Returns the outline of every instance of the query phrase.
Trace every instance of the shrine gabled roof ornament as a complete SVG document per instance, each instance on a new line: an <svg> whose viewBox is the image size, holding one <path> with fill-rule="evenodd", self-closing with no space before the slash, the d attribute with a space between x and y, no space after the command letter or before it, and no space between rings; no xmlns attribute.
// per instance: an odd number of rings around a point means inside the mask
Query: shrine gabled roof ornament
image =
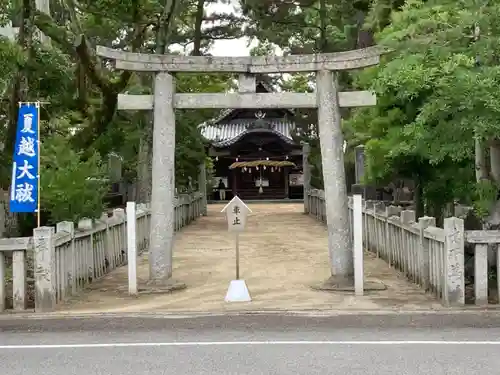
<svg viewBox="0 0 500 375"><path fill-rule="evenodd" d="M273 130L273 127L271 123L265 119L266 115L266 113L261 110L258 110L255 114L256 120L247 125L247 129L258 129L269 130Z"/></svg>

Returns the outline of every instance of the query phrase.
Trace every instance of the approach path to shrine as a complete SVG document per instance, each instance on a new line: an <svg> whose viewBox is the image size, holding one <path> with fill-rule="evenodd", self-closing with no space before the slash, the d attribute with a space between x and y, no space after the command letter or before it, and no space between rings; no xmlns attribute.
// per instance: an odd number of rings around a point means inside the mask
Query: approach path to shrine
<svg viewBox="0 0 500 375"><path fill-rule="evenodd" d="M223 205L209 205L208 216L202 217L176 234L175 241L173 278L188 285L186 289L164 294L140 294L138 298L127 297L127 267L122 267L93 283L88 291L60 306L58 311L69 311L73 313L110 312L120 313L135 312L203 312L283 310L417 310L442 309L441 305L417 286L412 284L401 274L367 252L365 258L365 278L386 284L387 290L371 292L362 297L354 297L353 293L337 293L314 290L311 286L318 286L329 277L327 237L326 226L303 213L303 205L292 203L249 203L252 213L248 216L247 229L240 236L240 266L241 278L246 280L253 302L228 304L223 301L229 282L234 278L235 268L234 234L228 232L226 216L221 212ZM149 271L147 255L143 255L138 262L139 285L147 282Z"/></svg>

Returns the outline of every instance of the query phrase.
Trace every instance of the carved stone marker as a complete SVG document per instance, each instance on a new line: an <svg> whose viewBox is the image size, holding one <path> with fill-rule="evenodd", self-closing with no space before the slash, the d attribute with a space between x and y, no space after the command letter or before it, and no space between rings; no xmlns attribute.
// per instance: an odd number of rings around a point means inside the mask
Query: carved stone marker
<svg viewBox="0 0 500 375"><path fill-rule="evenodd" d="M353 251L348 217L343 152L343 137L341 129L340 107L370 106L376 103L376 96L368 91L352 92L339 92L334 71L356 69L378 64L382 51L378 46L352 51L324 54L272 56L222 57L141 54L119 51L98 45L97 52L101 57L114 60L116 69L156 73L154 95L118 95L118 109L141 110L154 110L153 155L153 177L151 235L149 255L152 280L168 280L172 275L173 226L174 212L173 208L174 180L175 122L174 108L230 108L318 108L319 128L326 199L327 222L332 275L337 275L342 284L348 283L353 284ZM176 93L173 77L166 72L221 72L239 73L239 93L207 94ZM254 93L255 74L317 72L317 93Z"/></svg>
<svg viewBox="0 0 500 375"><path fill-rule="evenodd" d="M356 184L363 184L364 182L365 168L365 146L363 145L359 145L355 147L355 180Z"/></svg>
<svg viewBox="0 0 500 375"><path fill-rule="evenodd" d="M34 229L34 268L35 290L35 312L47 312L52 311L56 303L56 277L54 237L55 231L54 227L40 227Z"/></svg>

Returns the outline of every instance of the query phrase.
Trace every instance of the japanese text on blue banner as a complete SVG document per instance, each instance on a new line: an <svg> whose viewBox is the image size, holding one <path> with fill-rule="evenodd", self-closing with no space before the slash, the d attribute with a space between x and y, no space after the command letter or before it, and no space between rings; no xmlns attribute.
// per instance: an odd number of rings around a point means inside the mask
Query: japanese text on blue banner
<svg viewBox="0 0 500 375"><path fill-rule="evenodd" d="M10 212L37 212L38 207L39 161L38 149L39 135L39 121L38 106L33 103L24 103L19 107L19 112L16 136L13 159L10 204Z"/></svg>

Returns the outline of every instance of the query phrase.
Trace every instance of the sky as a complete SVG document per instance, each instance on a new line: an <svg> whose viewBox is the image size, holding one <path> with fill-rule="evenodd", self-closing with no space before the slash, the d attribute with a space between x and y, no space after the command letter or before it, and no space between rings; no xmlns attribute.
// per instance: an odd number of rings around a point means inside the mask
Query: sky
<svg viewBox="0 0 500 375"><path fill-rule="evenodd" d="M257 43L255 40L248 48L247 45L250 38L239 38L241 39L227 40L219 40L215 41L213 46L210 51L213 56L249 56L251 48L256 47ZM229 4L224 4L220 2L210 4L205 7L205 11L209 14L214 12L241 13L238 0L229 0ZM0 26L0 35L4 35L9 37L13 37L13 30L9 27L5 28Z"/></svg>
<svg viewBox="0 0 500 375"><path fill-rule="evenodd" d="M239 38L241 39L227 40L216 40L210 52L215 56L248 56L250 53L250 49L256 46L257 42L255 40L249 48L247 45L250 38ZM208 5L205 9L208 14L215 12L240 13L240 8L237 1L231 0L229 4L223 4L219 2L217 3Z"/></svg>
<svg viewBox="0 0 500 375"><path fill-rule="evenodd" d="M210 53L215 56L230 56L234 57L241 56L249 56L251 48L255 47L258 41L254 41L247 47L250 38L245 37L245 38L226 40L216 40L210 50ZM229 4L223 4L220 0L216 3L212 3L205 6L205 11L208 15L215 12L220 13L241 13L241 9L237 0L229 0ZM171 50L178 51L182 53L189 53L189 49L187 52L184 47L180 46L170 46ZM192 44L187 47L192 49Z"/></svg>
<svg viewBox="0 0 500 375"><path fill-rule="evenodd" d="M214 45L210 51L212 55L217 56L230 56L234 57L241 56L246 56L250 55L250 49L254 46L247 47L246 45L248 42L247 38L241 38L243 39L225 40L219 40L215 41Z"/></svg>

